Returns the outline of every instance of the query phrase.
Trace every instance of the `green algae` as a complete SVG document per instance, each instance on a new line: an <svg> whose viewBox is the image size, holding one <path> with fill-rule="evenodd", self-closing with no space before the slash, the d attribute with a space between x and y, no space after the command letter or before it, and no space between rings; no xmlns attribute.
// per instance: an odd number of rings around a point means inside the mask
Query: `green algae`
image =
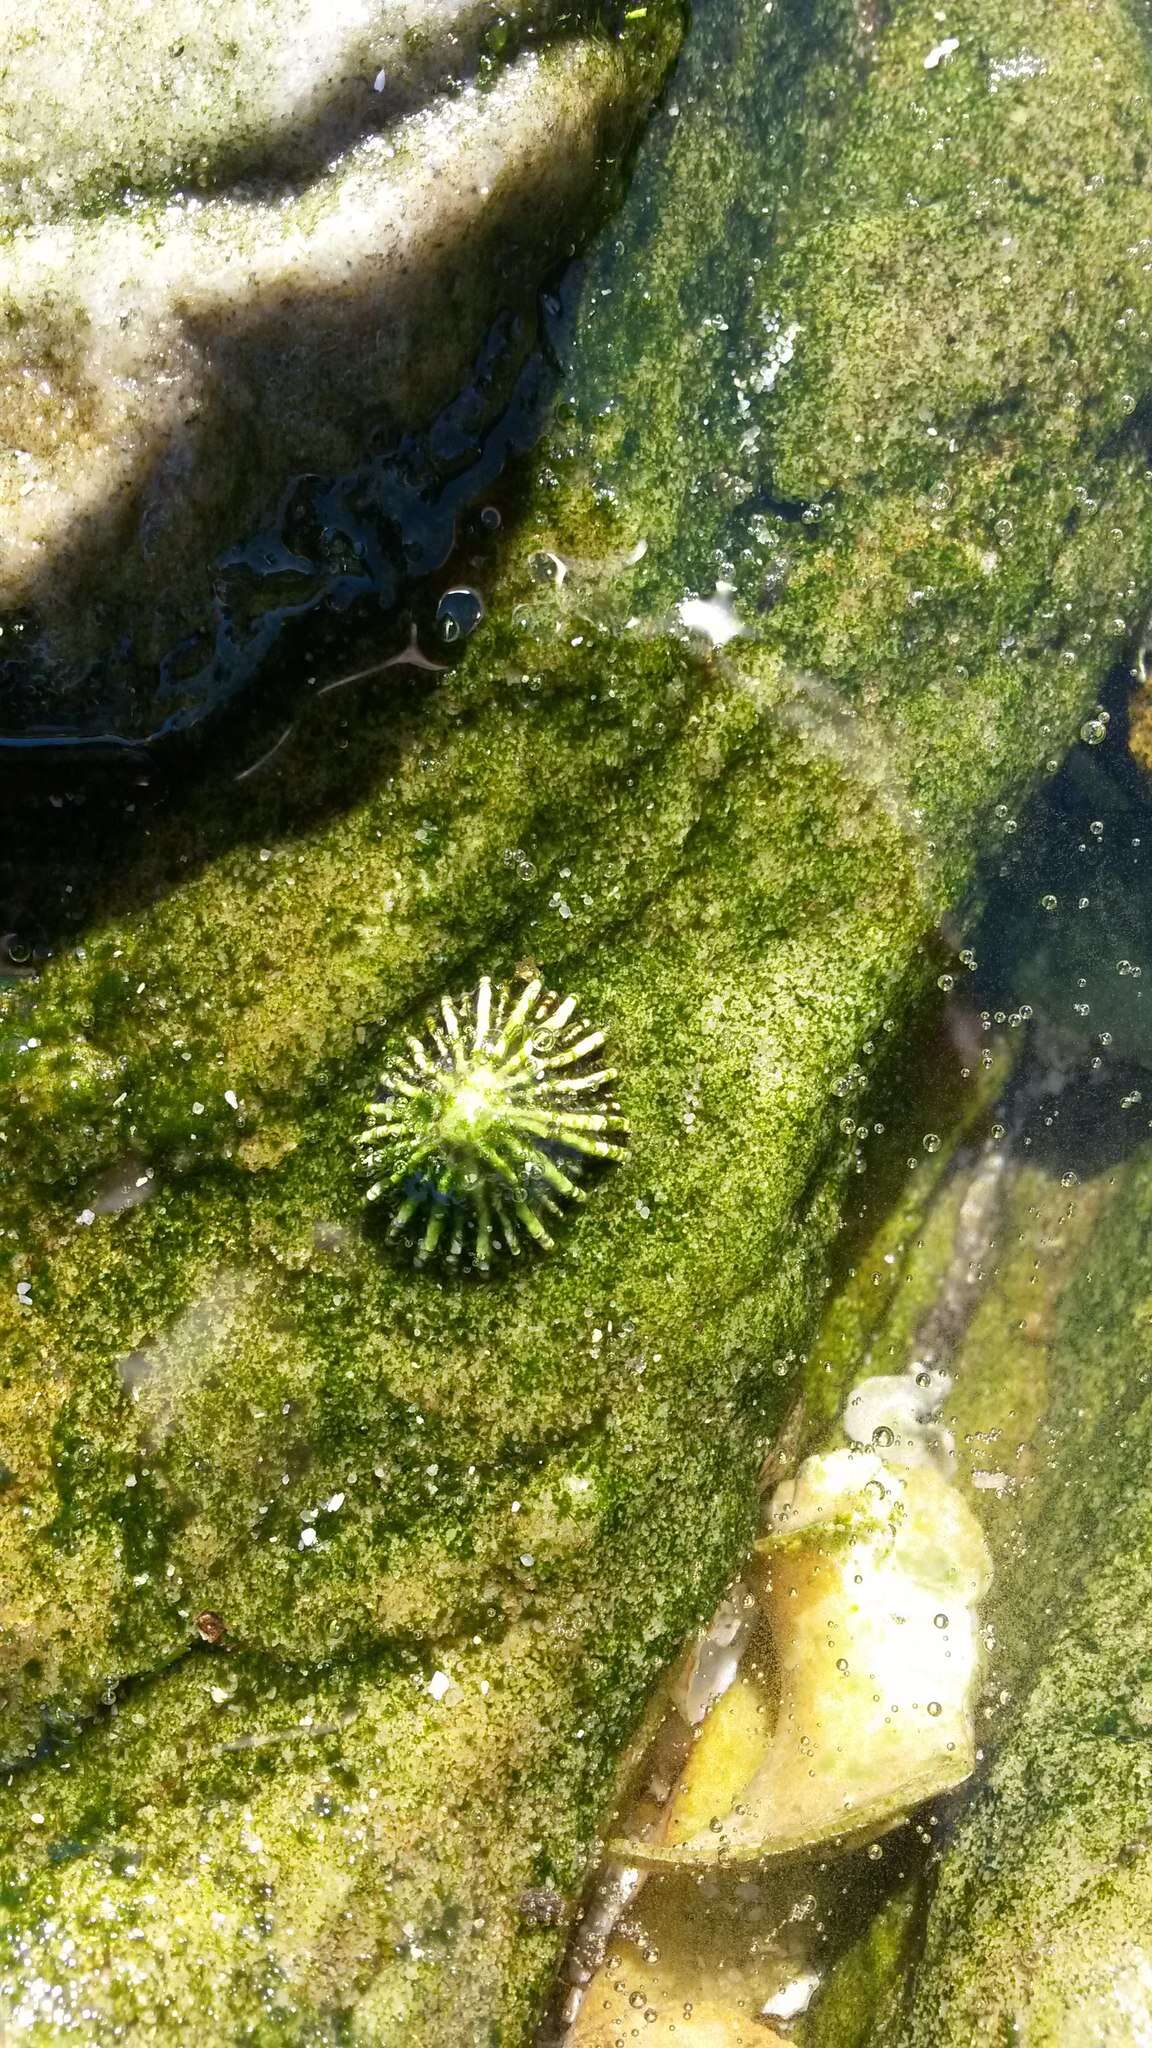
<svg viewBox="0 0 1152 2048"><path fill-rule="evenodd" d="M1016 1466L1010 1510L988 1528L1003 1554L1005 1579L995 1606L997 1711L989 1727L990 1769L941 1864L906 2020L889 2037L910 2044L1024 2038L1038 2047L1137 2039L1148 2008L1141 1934L1148 1920L1147 1809L1152 1642L1147 1621L1150 1514L1144 1478L1149 1425L1147 1229L1152 1182L1143 1157L1093 1191L1060 1250L1066 1282L1024 1372L998 1349L999 1371L1015 1394L1018 1412L1003 1434L1006 1448L1023 1441L1031 1455ZM1033 1248L1026 1238L1007 1275L1011 1294L1028 1296ZM975 1358L987 1357L992 1332L974 1332Z"/></svg>
<svg viewBox="0 0 1152 2048"><path fill-rule="evenodd" d="M802 1386L789 1428L788 1465L836 1439L845 1398L864 1373L902 1373L913 1360L941 1296L942 1277L953 1257L958 1214L966 1193L965 1175L955 1171L958 1152L986 1138L992 1109L1007 1068L1002 1055L974 1063L950 1041L942 995L931 989L866 1085L839 1129L852 1142L856 1180L848 1183L843 1223L826 1278L827 1300L808 1352Z"/></svg>
<svg viewBox="0 0 1152 2048"><path fill-rule="evenodd" d="M984 1256L980 1293L949 1367L957 1378L945 1415L956 1436L958 1482L980 1517L996 1561L992 1589L983 1610L990 1665L979 1712L981 1766L971 1794L922 1816L932 1855L912 1887L895 1892L836 1963L803 2031L804 2048L833 2048L862 2039L911 2047L952 2041L1127 2042L1137 2037L1148 2005L1138 1940L1149 1911L1145 1857L1150 1660L1144 1619L1149 1519L1143 1484L1147 1383L1149 1165L1144 1151L1127 1164L1083 1181L1017 1160ZM943 1285L950 1247L925 1235L915 1250L915 1291L929 1297ZM902 1319L897 1295L878 1327L885 1339Z"/></svg>
<svg viewBox="0 0 1152 2048"><path fill-rule="evenodd" d="M810 2018L805 2021L802 2034L803 2048L868 2048L885 2039L899 2008L904 1982L915 1959L922 1918L918 1885L912 1883L897 1891L879 1908L843 1956L838 1959Z"/></svg>
<svg viewBox="0 0 1152 2048"><path fill-rule="evenodd" d="M5 1751L16 1764L0 1841L7 1997L38 2037L171 2039L195 2020L205 2040L524 2041L558 1942L517 1915L525 1883L576 1894L622 1743L658 1667L712 1604L753 1529L756 1475L817 1316L824 1251L843 1211L852 1149L839 1127L879 1042L937 963L926 938L1009 805L1070 735L1147 592L1152 566L1144 451L1123 426L1140 365L1141 245L1152 207L1130 164L1149 64L1121 5L1050 22L988 2L954 61L925 73L939 25L917 4L870 38L850 8L703 10L624 209L590 266L569 384L470 654L432 698L364 700L340 713L356 772L291 760L248 800L230 789L141 843L123 908L93 919L78 950L5 999L3 1409ZM551 1259L487 1284L412 1274L365 1226L351 1142L385 1037L443 991L532 960L611 1028L635 1145ZM711 656L666 629L671 604L729 574L752 634ZM146 1203L102 1214L100 1176L132 1159L155 1171ZM1043 30L1050 69L990 92L990 67ZM1098 173L1076 184L1067 148L1090 121ZM195 1648L200 1610L221 1616L225 1648ZM532 566L544 546L571 565L557 588ZM293 1732L307 1715L326 1731L305 1758Z"/></svg>

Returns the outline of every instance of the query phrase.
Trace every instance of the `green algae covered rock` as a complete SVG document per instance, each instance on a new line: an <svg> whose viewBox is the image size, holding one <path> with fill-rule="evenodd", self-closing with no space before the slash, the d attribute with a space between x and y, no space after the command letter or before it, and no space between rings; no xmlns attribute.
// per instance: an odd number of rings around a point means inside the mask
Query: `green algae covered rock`
<svg viewBox="0 0 1152 2048"><path fill-rule="evenodd" d="M962 1817L932 1888L925 1939L902 2022L891 2021L882 2036L907 2048L1014 2039L1038 2048L1138 2042L1152 2024L1152 1989L1146 1947L1152 1892L1147 1850L1152 1669L1149 1587L1152 1523L1147 1474L1151 1429L1149 1330L1152 1277L1147 1254L1152 1174L1145 1158L1059 1201L1029 1174L1014 1197L1009 1240L1019 1246L997 1278L996 1302L974 1328L961 1382L962 1420L985 1424L977 1457L1005 1470L1010 1482L990 1522L1002 1573L991 1613L997 1641L987 1775ZM1038 1246L1050 1309L1041 1304L1042 1330L1028 1324Z"/></svg>
<svg viewBox="0 0 1152 2048"><path fill-rule="evenodd" d="M1122 4L1069 15L978 0L955 47L918 0L881 29L848 5L815 7L809 25L744 2L701 8L623 209L590 264L565 398L485 579L488 617L460 666L425 693L391 675L328 699L256 777L125 832L116 875L45 975L4 998L0 1648L9 1779L0 1816L2 1995L28 2038L266 2040L511 2044L528 2041L561 1937L520 1909L525 1888L575 1898L623 1741L658 1667L712 1604L753 1528L756 1472L810 1328L856 1132L854 1096L928 966L924 939L1021 793L1073 734L1152 584L1152 535L1138 414L1152 209L1132 156L1149 127L1150 60ZM633 1140L546 1259L531 1252L486 1280L413 1265L367 1221L355 1142L389 1042L451 993L534 966L607 1030Z"/></svg>
<svg viewBox="0 0 1152 2048"><path fill-rule="evenodd" d="M1086 1170L1096 1152L1100 1081L1077 1068L1056 1095L1036 1086L1051 1069L1049 1028L1067 990L1051 988L1004 1104L1032 1103L1015 1129L999 1209L985 1211L986 1241L967 1273L975 1311L947 1362L956 1382L944 1412L955 1433L959 1480L987 1532L996 1568L983 1614L989 1655L978 1719L979 1761L974 1781L956 1801L933 1801L874 1871L887 1897L837 1959L804 2027L804 2048L841 2048L871 2040L898 2048L1018 2040L1034 2047L1141 2041L1152 2019L1152 1996L1143 1951L1151 1897L1146 1854L1151 1646L1147 1617L1152 1528L1147 1491L1150 1171L1146 1111L1136 1090L1127 1102L1129 1159ZM876 1348L905 1357L926 1303L939 1301L973 1241L958 1225L990 1154L937 1188L911 1187L856 1268L831 1317L845 1329L854 1318ZM1140 876L1107 893L1096 914L1105 948L1117 926L1130 944L1146 913ZM1072 800L1061 817L1045 817L1030 854L1042 862L1078 816ZM876 1265L893 1246L899 1277L879 1315ZM992 909L974 936L979 951L996 936ZM1016 971L1031 986L1034 963L1025 952Z"/></svg>

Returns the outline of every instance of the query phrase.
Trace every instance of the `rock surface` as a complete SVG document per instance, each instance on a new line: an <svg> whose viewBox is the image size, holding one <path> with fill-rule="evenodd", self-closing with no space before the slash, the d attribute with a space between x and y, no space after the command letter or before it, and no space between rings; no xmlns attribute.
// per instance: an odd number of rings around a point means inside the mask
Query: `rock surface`
<svg viewBox="0 0 1152 2048"><path fill-rule="evenodd" d="M977 1778L959 1802L935 1802L884 1858L886 1899L832 1970L805 2033L806 2048L1021 2040L1036 2047L1141 2041L1152 2025L1146 1837L1150 1646L1147 1587L1150 1535L1147 1493L1150 1164L1147 1068L1134 1065L1141 1021L1129 967L1147 962L1146 799L1137 801L1121 729L1079 749L1025 815L969 944L981 968L947 998L953 1016L917 1086L945 1134L958 1105L960 1140L919 1166L854 1265L820 1335L822 1358L922 1356L918 1334L959 1275L968 1302L944 1362L956 1381L945 1410L956 1439L959 1477L995 1553ZM1071 879L1082 929L1063 930L1040 896L1047 882L1064 910ZM891 1137L894 1157L908 1154L927 1113L923 1101ZM968 1064L977 1032L998 1074ZM1011 905L1016 956L1004 944L1005 907ZM980 989L987 963L996 997ZM993 1125L1001 1141L978 1144Z"/></svg>
<svg viewBox="0 0 1152 2048"><path fill-rule="evenodd" d="M909 2048L1016 2039L1038 2048L1138 2043L1152 2030L1152 1875L1148 1855L1149 1731L1152 1726L1152 1626L1149 1597L1152 1513L1146 1481L1152 1426L1148 1236L1152 1210L1152 1173L1145 1150L1133 1163L1068 1195L1025 1175L1006 1234L1021 1250L997 1279L1003 1302L974 1335L966 1406L979 1412L996 1445L1022 1444L1008 1470L1014 1482L996 1515L1004 1578L995 1607L998 1693L988 1721L989 1770L945 1855L931 1897L923 1946L905 2013L885 2036ZM1037 1215L1047 1221L1048 1245L1039 1237L1047 1300L1041 1332L1027 1324L1036 1299Z"/></svg>
<svg viewBox="0 0 1152 2048"><path fill-rule="evenodd" d="M535 296L602 203L673 45L665 0L613 37L550 4L520 9L513 24L489 0L224 6L75 3L36 13L16 4L1 9L0 312L1 728L12 737L58 728L135 737L193 722L262 669L287 621L322 606L393 608L406 563L386 496L382 458L476 378L475 359L493 322L504 321L502 377L474 396L472 427L497 415L535 338ZM442 452L440 482L461 459L461 446Z"/></svg>
<svg viewBox="0 0 1152 2048"><path fill-rule="evenodd" d="M991 1538L997 1566L989 1612L990 1667L981 1717L983 1769L956 1813L933 1809L936 1852L918 1879L895 1892L833 1971L805 2036L811 2048L856 2048L875 2040L908 2048L1018 2039L1036 2048L1139 2042L1152 2024L1147 1938L1152 1890L1147 1864L1149 1676L1152 1671L1147 1585L1152 1539L1147 1495L1149 1268L1146 1249L1152 1185L1146 1142L1129 1161L1067 1185L1068 1176L1021 1161L984 1275L985 1293L954 1364L958 1387L950 1405L965 1479ZM904 1276L913 1295L932 1289L932 1246L927 1269Z"/></svg>
<svg viewBox="0 0 1152 2048"><path fill-rule="evenodd" d="M852 6L818 5L807 30L752 1L702 6L624 208L591 261L566 398L503 539L474 554L489 616L457 671L423 692L390 676L330 697L252 781L207 789L195 814L118 820L117 865L73 946L5 1000L2 1337L4 1747L14 1767L0 1822L5 1997L30 2038L332 2040L439 2047L528 2040L561 1937L519 1910L527 1886L575 1897L624 1738L657 1668L716 1599L753 1524L755 1476L812 1325L868 1078L931 963L924 940L1023 791L1072 735L1152 586L1146 455L1131 395L1142 387L1152 203L1132 163L1148 124L1149 57L1122 0L1076 14L976 0L962 45L940 59L936 9L908 0L882 31ZM414 1271L365 1227L353 1144L387 1036L448 991L531 958L609 1027L635 1143L551 1258L480 1284Z"/></svg>

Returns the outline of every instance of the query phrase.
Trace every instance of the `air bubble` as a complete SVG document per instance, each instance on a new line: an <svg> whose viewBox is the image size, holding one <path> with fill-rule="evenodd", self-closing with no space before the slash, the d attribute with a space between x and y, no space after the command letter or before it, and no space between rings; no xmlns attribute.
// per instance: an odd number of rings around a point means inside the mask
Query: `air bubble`
<svg viewBox="0 0 1152 2048"><path fill-rule="evenodd" d="M456 587L445 592L439 602L436 612L436 624L441 640L449 646L469 637L484 616L484 606L478 592L468 587Z"/></svg>

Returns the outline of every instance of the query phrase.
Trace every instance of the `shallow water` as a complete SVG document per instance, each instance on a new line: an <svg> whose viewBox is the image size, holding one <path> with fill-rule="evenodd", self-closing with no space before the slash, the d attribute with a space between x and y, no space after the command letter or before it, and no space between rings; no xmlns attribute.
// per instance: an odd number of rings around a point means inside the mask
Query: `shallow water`
<svg viewBox="0 0 1152 2048"><path fill-rule="evenodd" d="M1103 715L1022 814L998 817L973 910L940 935L940 974L898 1075L870 1088L853 1113L859 1175L852 1221L833 1253L838 1293L808 1360L837 1387L925 1360L951 1380L939 1413L955 1444L946 1464L987 1530L1000 1574L985 1608L984 1657L974 1706L978 1743L974 1776L861 1848L848 1837L818 1855L723 1868L675 1874L630 1874L617 1855L594 1880L557 1993L557 2015L540 2040L612 2048L635 2039L717 2043L895 2039L901 1978L913 1979L937 1872L985 1776L1017 1687L1039 1647L1018 1606L1029 1576L1029 1496L1055 1447L1044 1436L1040 1357L1068 1279L1114 1201L1123 1200L1126 1168L1147 1158L1152 1128L1152 1072L1146 1059L1143 984L1149 958L1147 860L1152 789L1132 744L1145 704L1140 666L1113 675ZM667 1727L631 1782L640 1832L664 1808L693 1737L684 1725L669 1766ZM780 1458L769 1459L768 1484L834 1439L818 1385L790 1417ZM764 1673L771 1693L778 1651L759 1623L717 1667L721 1690L738 1671ZM878 1928L890 1977L878 2009L852 2009L872 1986L851 1980L856 1956ZM723 1845L732 1782L719 1773L712 1824ZM1004 1320L1024 1338L1024 1365L1002 1354ZM885 1456L893 1430L881 1420L871 1440Z"/></svg>
<svg viewBox="0 0 1152 2048"><path fill-rule="evenodd" d="M461 22L448 59L409 39L417 97L375 68L352 82L391 158L442 115L456 136L583 46L600 92L595 170L537 244L522 159L505 166L505 305L466 241L435 256L452 289L428 328L473 366L449 400L397 425L370 346L326 286L313 352L287 298L276 315L310 375L336 332L340 377L313 376L315 421L355 462L270 476L258 521L227 513L175 598L147 568L166 492L196 494L197 471L170 458L117 529L138 596L79 608L89 666L60 662L68 579L1 621L0 1250L0 2038L509 2048L701 2048L1141 2044L1152 2029L1146 1749L1152 1713L1148 1226L1152 1224L1152 695L1147 674L1152 60L1137 0L1074 13L980 0L964 23L917 0L700 0L676 61L677 9L654 5ZM135 187L98 188L78 217L172 225ZM229 208L253 200L249 158L220 174ZM20 231L56 236L58 193ZM43 379L57 445L70 418Z"/></svg>

